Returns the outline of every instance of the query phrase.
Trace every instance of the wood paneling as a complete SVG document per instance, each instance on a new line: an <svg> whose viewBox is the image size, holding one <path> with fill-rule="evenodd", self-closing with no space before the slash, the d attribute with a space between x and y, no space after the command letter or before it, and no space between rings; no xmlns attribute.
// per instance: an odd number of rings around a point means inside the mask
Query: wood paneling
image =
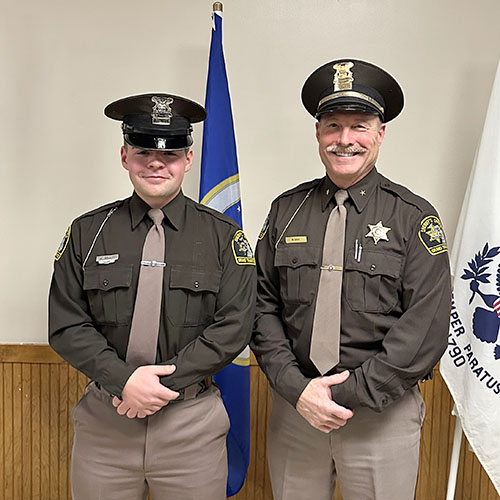
<svg viewBox="0 0 500 500"><path fill-rule="evenodd" d="M87 382L87 378L69 366L46 345L0 345L0 500L67 500L71 499L69 471L72 440L71 409L75 405ZM416 500L445 500L449 464L454 428L454 419L451 415L452 399L437 369L433 381L424 384L421 389L427 405L427 414L422 433L421 460ZM251 463L245 484L234 500L272 500L265 448L267 425L271 404L267 381L252 357L251 373ZM500 500L499 496L464 438L462 444L455 500ZM341 493L337 491L334 500L341 500Z"/></svg>
<svg viewBox="0 0 500 500"><path fill-rule="evenodd" d="M86 383L86 378L61 360L48 346L10 346L0 346L0 500L65 500L70 498L69 471L70 452L73 434L70 419L71 408L76 402Z"/></svg>

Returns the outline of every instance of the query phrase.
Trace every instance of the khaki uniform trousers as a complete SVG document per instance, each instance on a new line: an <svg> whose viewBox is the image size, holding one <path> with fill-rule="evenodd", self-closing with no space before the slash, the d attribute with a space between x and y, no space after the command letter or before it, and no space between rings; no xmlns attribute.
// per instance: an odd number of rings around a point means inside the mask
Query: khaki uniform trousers
<svg viewBox="0 0 500 500"><path fill-rule="evenodd" d="M74 500L144 500L150 490L154 500L226 500L227 463L226 438L229 427L229 420L218 389L213 385L196 398L169 404L154 415L141 419L118 415L111 401L111 396L91 382L85 394L73 409L74 437L71 472L72 495Z"/></svg>
<svg viewBox="0 0 500 500"><path fill-rule="evenodd" d="M359 408L344 427L326 434L314 428L286 401L273 391L273 406L268 431L268 456L274 500L331 500L334 492L336 479L340 481L343 500L414 500L419 460L420 433L425 413L425 405L417 387L409 390L398 400L381 413L377 413L367 408Z"/></svg>

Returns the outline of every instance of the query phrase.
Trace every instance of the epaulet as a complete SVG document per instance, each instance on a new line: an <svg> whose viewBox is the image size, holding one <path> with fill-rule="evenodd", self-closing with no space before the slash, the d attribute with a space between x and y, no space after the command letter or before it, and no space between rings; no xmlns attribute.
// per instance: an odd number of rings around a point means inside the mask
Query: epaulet
<svg viewBox="0 0 500 500"><path fill-rule="evenodd" d="M274 201L278 200L285 197L292 195L296 193L305 192L309 191L312 188L314 188L321 182L322 178L318 178L313 180L305 182L299 185L280 194Z"/></svg>
<svg viewBox="0 0 500 500"><path fill-rule="evenodd" d="M117 208L121 206L127 200L125 199L121 199L123 200L119 200L109 203L97 208L85 213L81 215L77 218L76 217L75 222L80 220L84 218L99 214L99 213L108 211L115 207Z"/></svg>
<svg viewBox="0 0 500 500"><path fill-rule="evenodd" d="M214 217L223 222L227 223L236 228L239 228L238 224L234 220L228 216L212 208L205 205L199 203L195 201L190 198L186 197L186 202L190 202L195 210L197 210L200 212L206 213Z"/></svg>
<svg viewBox="0 0 500 500"><path fill-rule="evenodd" d="M436 211L429 202L420 196L414 193L404 186L396 183L380 175L381 179L380 184L381 188L395 195L405 202L415 207L422 212L431 212Z"/></svg>

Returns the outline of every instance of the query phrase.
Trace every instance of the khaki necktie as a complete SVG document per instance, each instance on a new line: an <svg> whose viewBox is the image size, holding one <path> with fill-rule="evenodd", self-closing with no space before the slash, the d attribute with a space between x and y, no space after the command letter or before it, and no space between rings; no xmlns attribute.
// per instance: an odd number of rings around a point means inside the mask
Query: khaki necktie
<svg viewBox="0 0 500 500"><path fill-rule="evenodd" d="M347 190L338 190L335 194L337 205L332 211L329 217L325 234L323 250L323 263L321 271L311 337L310 358L322 375L338 364L339 360L339 351L341 304L341 297L343 265L346 213L346 209L343 205L348 196Z"/></svg>
<svg viewBox="0 0 500 500"><path fill-rule="evenodd" d="M152 209L147 213L154 223L147 235L144 243L134 310L131 327L126 359L130 363L136 366L155 364L157 348L163 285L165 242L165 237L162 222L164 215L161 209Z"/></svg>

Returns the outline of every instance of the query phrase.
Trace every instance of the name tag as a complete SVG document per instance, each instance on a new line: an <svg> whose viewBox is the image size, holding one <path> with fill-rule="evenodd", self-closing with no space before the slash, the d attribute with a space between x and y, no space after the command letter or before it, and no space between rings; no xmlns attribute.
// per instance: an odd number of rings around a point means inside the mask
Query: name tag
<svg viewBox="0 0 500 500"><path fill-rule="evenodd" d="M119 259L119 254L110 254L112 255L108 255L96 256L96 260L97 264L105 265L114 263L115 262Z"/></svg>
<svg viewBox="0 0 500 500"><path fill-rule="evenodd" d="M292 243L307 243L307 236L290 236L292 237L287 237L285 238L285 242L289 244Z"/></svg>

